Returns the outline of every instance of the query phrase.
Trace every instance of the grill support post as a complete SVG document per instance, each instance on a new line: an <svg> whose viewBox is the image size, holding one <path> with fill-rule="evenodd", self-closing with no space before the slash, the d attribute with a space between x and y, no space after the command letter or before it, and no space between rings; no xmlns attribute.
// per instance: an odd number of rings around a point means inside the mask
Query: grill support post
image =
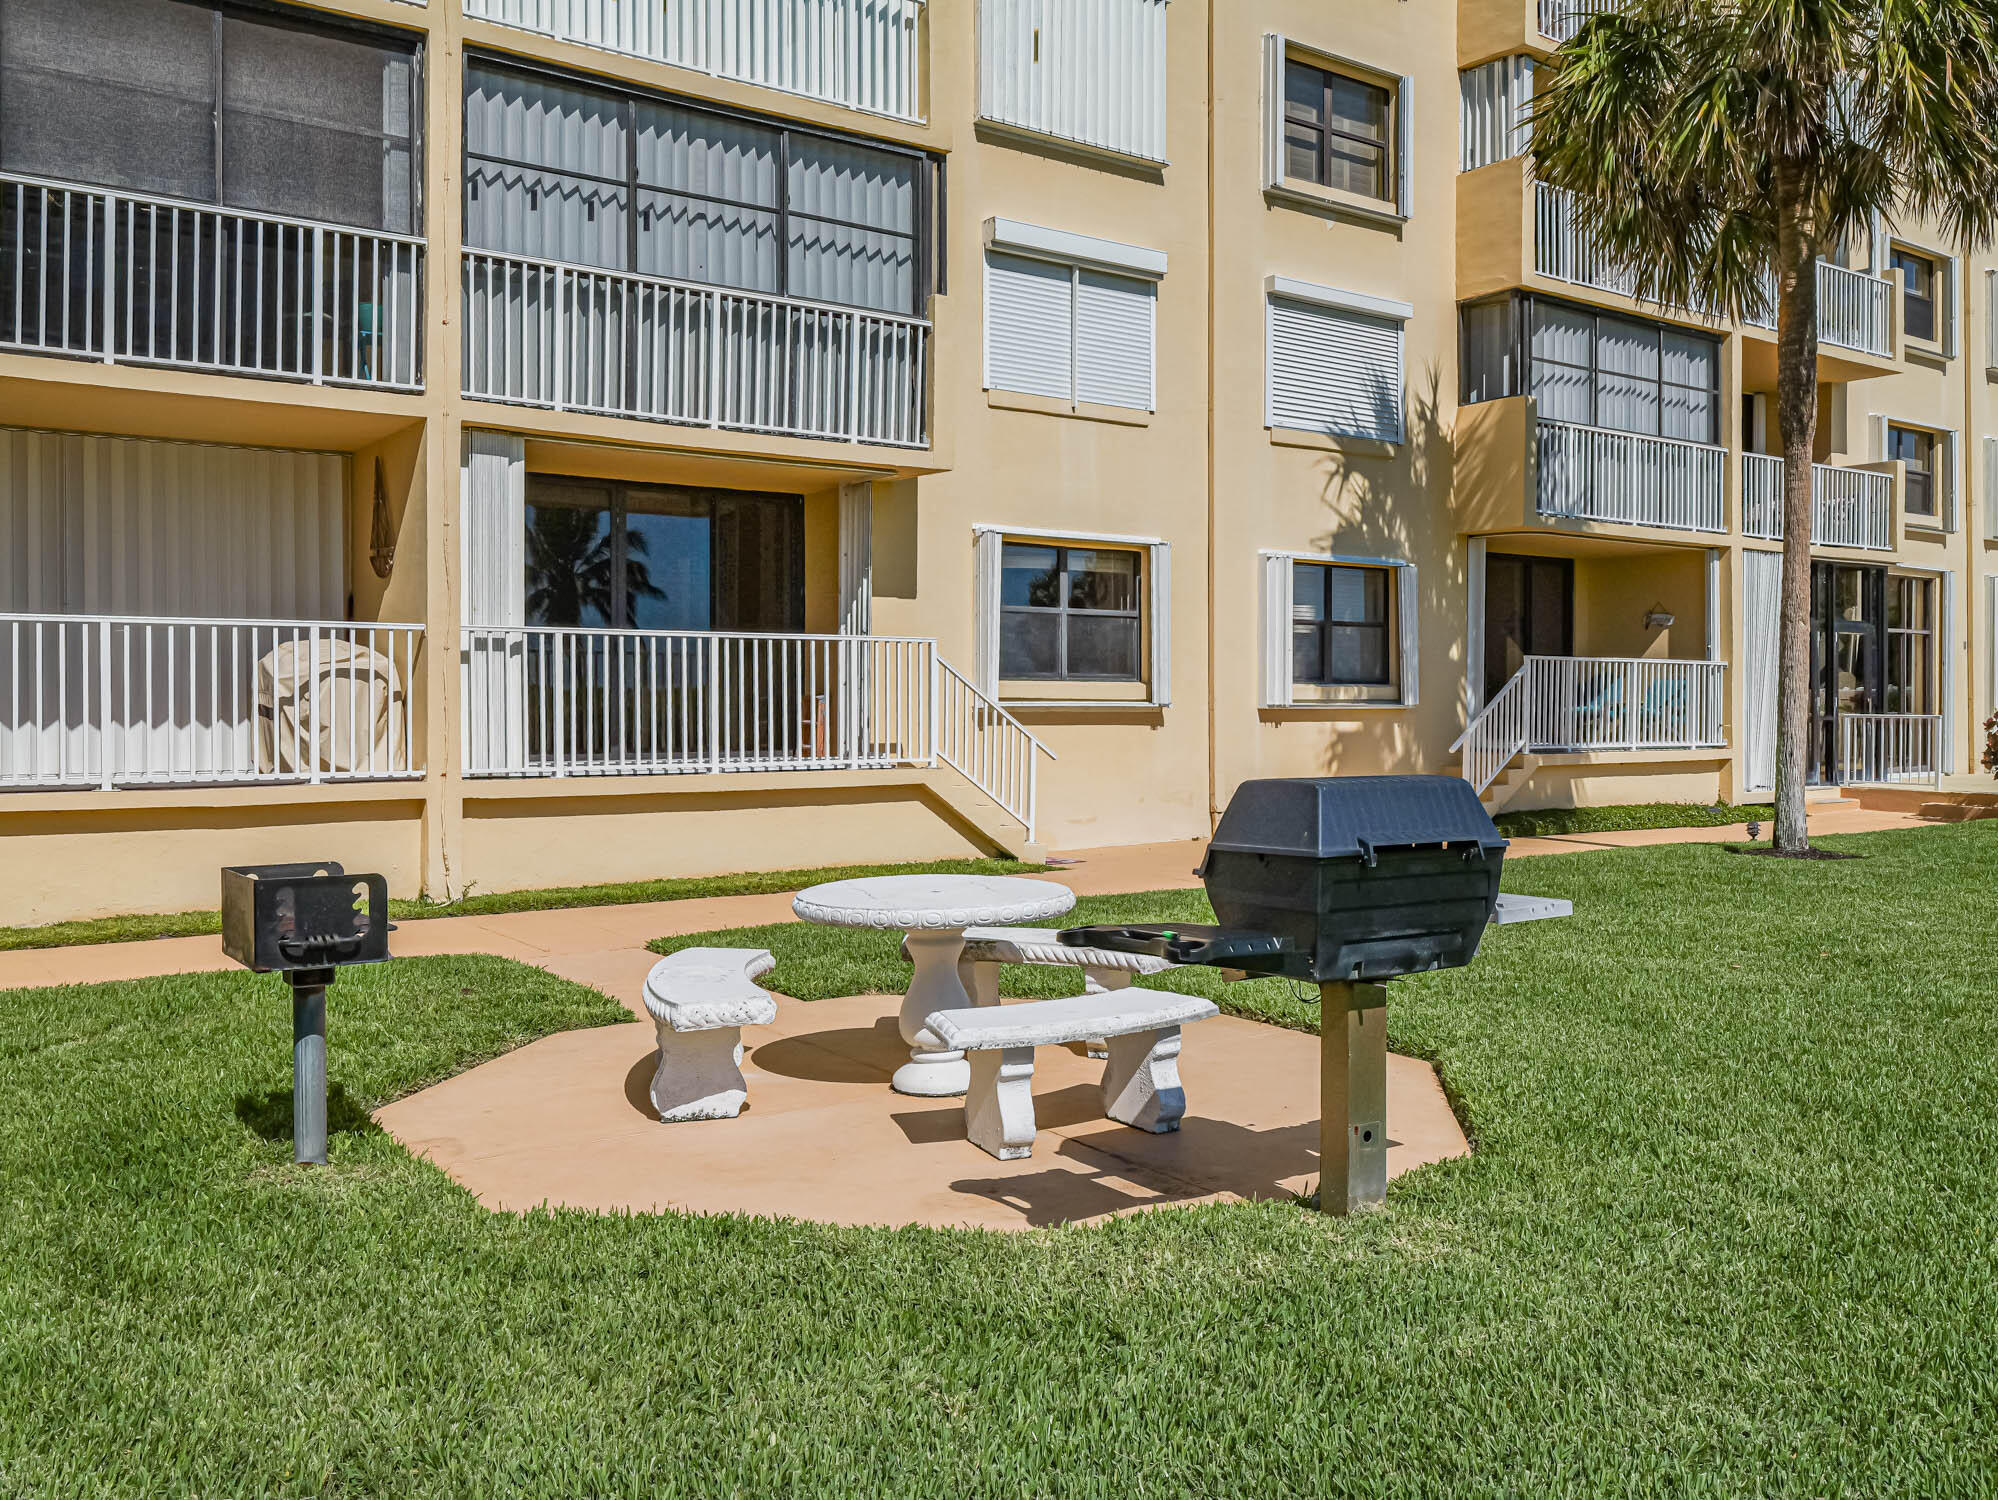
<svg viewBox="0 0 1998 1500"><path fill-rule="evenodd" d="M1340 1215L1383 1204L1386 1184L1386 1100L1385 985L1337 981L1321 983L1321 1094L1319 1207L1321 1211Z"/></svg>
<svg viewBox="0 0 1998 1500"><path fill-rule="evenodd" d="M334 977L333 969L294 970L288 974L293 996L294 1050L293 1125L295 1163L327 1164L326 989Z"/></svg>

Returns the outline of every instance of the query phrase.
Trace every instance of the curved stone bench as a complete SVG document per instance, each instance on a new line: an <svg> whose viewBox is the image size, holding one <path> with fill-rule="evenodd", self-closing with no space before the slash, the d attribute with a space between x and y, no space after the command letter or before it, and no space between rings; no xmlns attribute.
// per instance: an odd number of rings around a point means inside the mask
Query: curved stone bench
<svg viewBox="0 0 1998 1500"><path fill-rule="evenodd" d="M775 966L767 950L691 947L666 956L652 967L643 986L643 1004L658 1026L659 1056L650 1097L663 1122L732 1118L740 1114L748 1092L740 1070L742 1026L771 1024L778 1014L773 996L753 981Z"/></svg>
<svg viewBox="0 0 1998 1500"><path fill-rule="evenodd" d="M1183 1025L1219 1014L1217 1006L1204 998L1166 991L1129 989L1057 999L932 1012L924 1024L950 1048L965 1051L972 1067L965 1105L967 1138L1002 1161L1030 1156L1036 1129L1031 1085L1036 1047L1107 1037L1108 1053L1102 1081L1105 1115L1151 1134L1177 1130L1186 1106L1177 1066Z"/></svg>
<svg viewBox="0 0 1998 1500"><path fill-rule="evenodd" d="M975 927L964 930L964 950L958 962L960 979L975 1006L999 1005L999 966L1005 964L1025 964L1080 968L1084 973L1085 993L1093 995L1129 988L1135 978L1156 974L1177 967L1173 962L1155 956L1063 944L1056 929L1012 927ZM1100 1060L1108 1056L1106 1040L1099 1037L1082 1038L1091 1057ZM910 957L905 942L902 957Z"/></svg>

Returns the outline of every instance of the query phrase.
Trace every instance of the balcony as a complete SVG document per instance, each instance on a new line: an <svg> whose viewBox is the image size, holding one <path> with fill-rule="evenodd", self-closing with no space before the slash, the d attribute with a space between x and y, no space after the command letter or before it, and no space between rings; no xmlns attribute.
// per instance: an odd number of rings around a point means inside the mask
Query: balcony
<svg viewBox="0 0 1998 1500"><path fill-rule="evenodd" d="M424 642L419 625L290 620L204 619L58 614L0 614L0 789L114 789L123 787L356 782L420 777L423 763L410 699Z"/></svg>
<svg viewBox="0 0 1998 1500"><path fill-rule="evenodd" d="M1892 473L1884 470L1812 465L1813 512L1811 545L1885 551L1895 549L1894 484ZM1782 482L1785 462L1779 457L1751 453L1743 455L1742 522L1744 536L1779 542L1784 536Z"/></svg>
<svg viewBox="0 0 1998 1500"><path fill-rule="evenodd" d="M929 322L916 318L532 258L468 250L464 253L463 394L469 397L567 411L839 441L919 447L927 444Z"/></svg>
<svg viewBox="0 0 1998 1500"><path fill-rule="evenodd" d="M574 43L757 85L899 120L919 122L924 118L920 26L925 0L630 0L606 5L602 0L464 0L464 15Z"/></svg>
<svg viewBox="0 0 1998 1500"><path fill-rule="evenodd" d="M931 639L529 626L467 628L462 635L464 775L473 778L558 778L741 772L794 772L949 767L1033 834L1039 754L1049 753L1015 718L942 659Z"/></svg>
<svg viewBox="0 0 1998 1500"><path fill-rule="evenodd" d="M1571 39L1589 18L1614 8L1617 0L1537 0L1537 20L1539 35L1550 45L1557 46Z"/></svg>
<svg viewBox="0 0 1998 1500"><path fill-rule="evenodd" d="M423 241L413 237L9 175L0 175L0 349L229 374L406 391L421 389Z"/></svg>
<svg viewBox="0 0 1998 1500"><path fill-rule="evenodd" d="M1581 228L1571 193L1536 180L1533 184L1533 272L1542 277L1627 297L1635 296L1635 279L1593 244ZM1834 351L1846 351L1878 360L1891 359L1894 345L1892 281L1820 260L1817 264L1820 344ZM1747 320L1746 327L1774 332L1774 315L1765 320ZM1774 296L1773 276L1768 291Z"/></svg>
<svg viewBox="0 0 1998 1500"><path fill-rule="evenodd" d="M1645 527L1715 533L1726 531L1724 476L1726 449L1719 446L1544 419L1535 424L1535 509L1542 518L1586 520Z"/></svg>
<svg viewBox="0 0 1998 1500"><path fill-rule="evenodd" d="M978 0L979 118L994 124L1120 156L1161 164L1167 161L1167 0L1098 0L1084 7L1067 0Z"/></svg>
<svg viewBox="0 0 1998 1500"><path fill-rule="evenodd" d="M1714 661L1595 657L1527 656L1516 674L1494 693L1451 748L1462 754L1462 774L1482 796L1520 755L1607 752L1626 753L1717 749L1725 747L1723 680L1726 664Z"/></svg>

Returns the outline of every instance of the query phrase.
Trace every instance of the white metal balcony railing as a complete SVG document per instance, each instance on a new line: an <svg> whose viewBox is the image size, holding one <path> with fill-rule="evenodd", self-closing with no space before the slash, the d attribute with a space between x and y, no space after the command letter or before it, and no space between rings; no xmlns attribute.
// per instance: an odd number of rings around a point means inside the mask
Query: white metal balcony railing
<svg viewBox="0 0 1998 1500"><path fill-rule="evenodd" d="M687 424L913 447L927 443L929 324L924 320L808 301L468 249L464 254L464 395L483 399Z"/></svg>
<svg viewBox="0 0 1998 1500"><path fill-rule="evenodd" d="M1813 464L1813 545L1893 551L1893 480L1887 472ZM1746 537L1780 541L1784 534L1782 481L1785 461L1779 457L1750 453L1743 455L1742 524Z"/></svg>
<svg viewBox="0 0 1998 1500"><path fill-rule="evenodd" d="M1462 774L1481 795L1519 754L1717 748L1725 745L1722 661L1528 656L1518 671L1491 697L1450 748L1462 752Z"/></svg>
<svg viewBox="0 0 1998 1500"><path fill-rule="evenodd" d="M1571 192L1536 180L1534 184L1534 257L1536 274L1624 296L1636 296L1635 276L1595 245L1582 227ZM1820 343L1885 357L1891 350L1891 284L1884 278L1820 260L1817 264ZM1768 317L1746 319L1750 326L1774 330L1774 273L1764 278L1773 311ZM1711 306L1693 309L1712 315Z"/></svg>
<svg viewBox="0 0 1998 1500"><path fill-rule="evenodd" d="M1819 343L1884 357L1892 353L1891 331L1892 285L1886 278L1821 260L1817 262L1818 331ZM1773 272L1765 279L1772 310L1768 317L1747 319L1751 326L1774 331L1776 324L1774 313L1775 286Z"/></svg>
<svg viewBox="0 0 1998 1500"><path fill-rule="evenodd" d="M0 347L121 362L404 390L421 387L423 240L412 237L8 175L0 175Z"/></svg>
<svg viewBox="0 0 1998 1500"><path fill-rule="evenodd" d="M421 625L0 613L0 788L39 788L370 780L419 776L423 768L408 700L423 639Z"/></svg>
<svg viewBox="0 0 1998 1500"><path fill-rule="evenodd" d="M1558 44L1572 38L1590 17L1613 8L1618 0L1537 0L1538 29L1542 36Z"/></svg>
<svg viewBox="0 0 1998 1500"><path fill-rule="evenodd" d="M1166 72L1168 0L986 0L979 0L977 24L979 81L978 112L982 119L1162 164L1167 158Z"/></svg>
<svg viewBox="0 0 1998 1500"><path fill-rule="evenodd" d="M920 21L925 0L464 0L464 14L576 43L779 90L901 120L922 120Z"/></svg>
<svg viewBox="0 0 1998 1500"><path fill-rule="evenodd" d="M1879 784L1924 783L1935 787L1940 784L1941 715L1930 714L1841 714L1837 716L1839 743L1839 781L1843 784Z"/></svg>
<svg viewBox="0 0 1998 1500"><path fill-rule="evenodd" d="M1542 516L1602 521L1661 528L1711 532L1726 531L1724 481L1725 447L1543 419L1536 423L1536 508Z"/></svg>
<svg viewBox="0 0 1998 1500"><path fill-rule="evenodd" d="M462 634L465 774L470 777L558 777L951 766L1032 832L1036 813L1037 755L1051 755L1021 723L942 660L931 639L536 627L469 627Z"/></svg>

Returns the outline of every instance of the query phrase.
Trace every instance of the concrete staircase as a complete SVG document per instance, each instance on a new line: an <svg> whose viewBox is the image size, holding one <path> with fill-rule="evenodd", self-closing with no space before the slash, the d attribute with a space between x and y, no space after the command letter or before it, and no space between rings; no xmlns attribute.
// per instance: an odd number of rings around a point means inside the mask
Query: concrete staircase
<svg viewBox="0 0 1998 1500"><path fill-rule="evenodd" d="M1524 752L1516 757L1480 796L1481 804L1494 816L1505 810L1527 785L1535 772L1543 763L1543 757L1531 752ZM1443 766L1438 773L1462 779L1463 769L1461 760L1455 760Z"/></svg>

